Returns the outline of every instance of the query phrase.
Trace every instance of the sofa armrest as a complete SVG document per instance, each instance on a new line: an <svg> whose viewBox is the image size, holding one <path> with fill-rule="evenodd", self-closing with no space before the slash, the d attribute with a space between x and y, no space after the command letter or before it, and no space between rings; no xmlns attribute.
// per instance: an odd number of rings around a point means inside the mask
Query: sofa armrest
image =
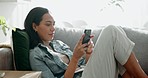
<svg viewBox="0 0 148 78"><path fill-rule="evenodd" d="M14 69L13 58L13 54L11 48L5 47L4 48L0 48L0 70L10 70Z"/></svg>

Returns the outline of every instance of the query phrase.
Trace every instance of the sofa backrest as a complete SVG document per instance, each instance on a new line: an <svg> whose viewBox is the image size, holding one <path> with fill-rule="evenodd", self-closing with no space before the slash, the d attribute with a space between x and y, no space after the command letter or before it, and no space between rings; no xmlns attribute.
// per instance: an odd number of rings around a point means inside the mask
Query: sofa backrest
<svg viewBox="0 0 148 78"><path fill-rule="evenodd" d="M148 63L148 31L146 31L139 29L131 28L123 27L123 28L125 32L129 38L130 39L135 43L135 46L133 50L134 51L136 56L139 61L140 64L146 73L148 74L148 65L147 67ZM84 31L84 29L72 28L62 28L56 27L55 38L56 39L62 40L62 41L70 46L72 51L73 51L75 45L80 38ZM95 43L103 27L100 28L100 27L96 28L92 28L92 33L94 36L93 41L95 45Z"/></svg>
<svg viewBox="0 0 148 78"><path fill-rule="evenodd" d="M148 31L140 29L127 28L125 27L123 28L130 40L131 39L135 44L135 46L133 50L141 66L148 75Z"/></svg>
<svg viewBox="0 0 148 78"><path fill-rule="evenodd" d="M84 29L72 28L62 28L56 27L55 36L55 38L54 39L63 41L64 43L69 44L67 45L71 47L69 48L73 51L74 48L77 42L80 38L82 35L83 33L84 35ZM103 28L97 28L99 29L94 29L93 28L92 33L94 36L93 41L95 45L95 43L96 41L102 29Z"/></svg>

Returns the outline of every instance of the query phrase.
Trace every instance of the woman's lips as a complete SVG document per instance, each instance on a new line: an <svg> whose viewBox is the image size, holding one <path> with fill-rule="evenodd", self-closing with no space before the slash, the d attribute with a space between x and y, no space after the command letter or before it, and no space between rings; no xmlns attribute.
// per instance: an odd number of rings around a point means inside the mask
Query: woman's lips
<svg viewBox="0 0 148 78"><path fill-rule="evenodd" d="M50 34L48 35L54 35L54 33Z"/></svg>

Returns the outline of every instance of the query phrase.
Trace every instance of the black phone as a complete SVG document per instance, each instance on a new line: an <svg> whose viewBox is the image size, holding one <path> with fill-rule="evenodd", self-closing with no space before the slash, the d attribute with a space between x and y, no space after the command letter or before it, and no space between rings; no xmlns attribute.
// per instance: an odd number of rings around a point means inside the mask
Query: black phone
<svg viewBox="0 0 148 78"><path fill-rule="evenodd" d="M85 32L85 35L83 39L82 44L87 43L88 43L90 39L91 31L90 29L85 29L84 34Z"/></svg>

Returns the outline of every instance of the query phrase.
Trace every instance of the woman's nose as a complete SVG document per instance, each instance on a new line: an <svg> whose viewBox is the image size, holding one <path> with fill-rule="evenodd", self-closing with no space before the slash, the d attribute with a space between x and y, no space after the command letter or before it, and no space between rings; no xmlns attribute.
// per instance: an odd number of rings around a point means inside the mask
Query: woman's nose
<svg viewBox="0 0 148 78"><path fill-rule="evenodd" d="M52 25L51 31L55 31L55 27L53 26Z"/></svg>

